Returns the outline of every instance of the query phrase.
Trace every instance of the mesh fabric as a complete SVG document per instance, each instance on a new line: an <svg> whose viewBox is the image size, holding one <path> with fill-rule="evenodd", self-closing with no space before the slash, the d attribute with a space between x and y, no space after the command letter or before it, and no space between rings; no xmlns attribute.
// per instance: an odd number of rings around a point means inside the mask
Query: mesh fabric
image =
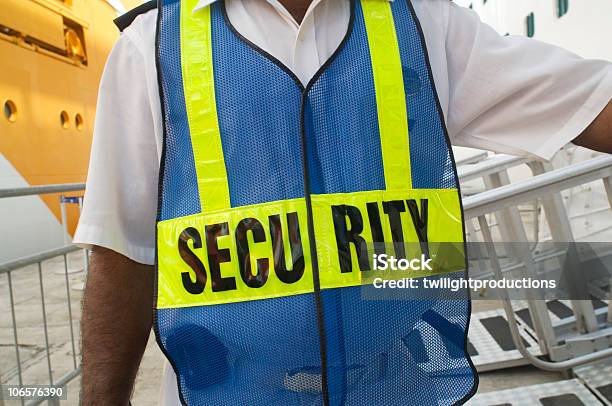
<svg viewBox="0 0 612 406"><path fill-rule="evenodd" d="M231 203L233 207L304 197L300 120L301 100L301 89L289 75L273 62L244 42L226 22L226 15L218 3L212 8L213 34L213 60L215 67L215 84L220 131L228 176Z"/></svg>
<svg viewBox="0 0 612 406"><path fill-rule="evenodd" d="M178 374L182 401L190 405L322 405L326 389L330 405L442 405L455 403L471 390L474 376L464 350L468 311L468 302L435 300L365 300L359 287L321 291L322 324L318 323L315 294L210 306L156 310L156 326L160 342ZM314 194L344 193L385 189L372 70L363 15L359 2L354 2L353 27L338 55L325 67L303 96L301 86L274 60L241 38L226 21L222 2L212 5L213 53L218 114L232 207L304 197L303 158L306 154L310 183L307 188ZM454 170L419 34L406 1L394 1L392 8L399 40L408 108L413 187L418 188L457 188ZM179 0L166 0L162 8L159 53L166 125L160 220L199 213L200 207L180 72ZM306 133L306 152L301 145L302 119ZM326 345L324 364L321 358L321 337Z"/></svg>
<svg viewBox="0 0 612 406"><path fill-rule="evenodd" d="M321 368L318 331L313 293L299 296L214 306L156 310L156 322L161 343L178 374L183 401L190 405L322 405L320 374ZM268 59L243 42L228 26L221 6L217 4L212 8L214 59L218 114L230 191L230 199L233 207L294 198L304 196L300 142L300 121L301 89L285 72ZM167 134L166 171L162 181L170 186L163 190L162 220L168 216L177 217L188 213L175 207L184 203L175 196L193 195L198 200L192 156L179 154L188 152L188 128L184 139L176 137L178 125L186 122L180 73L180 49L166 41L179 41L174 35L178 30L178 2L164 5L161 49L172 54L173 76L167 80L175 83L168 112L180 111L181 116L168 116L171 127Z"/></svg>
<svg viewBox="0 0 612 406"><path fill-rule="evenodd" d="M327 350L328 380L330 404L365 405L452 404L467 394L472 388L474 377L464 351L465 331L467 327L467 305L456 301L416 300L375 300L362 298L360 287L329 290L321 292ZM378 130L376 103L373 97L363 97L375 92L361 3L355 1L354 27L342 50L309 89L305 113L309 170L312 174L310 187L313 193L328 194L384 189L385 185ZM436 100L418 30L405 1L397 1L392 4L402 59L409 125L413 188L457 188L453 165L436 105Z"/></svg>
<svg viewBox="0 0 612 406"><path fill-rule="evenodd" d="M421 39L418 23L412 16L409 1L395 1L392 6L392 11L396 24L396 29L403 69L409 124L413 187L419 189L432 189L457 188L457 180L454 172L454 168L446 138L444 124L438 112L433 80L429 75L429 64L424 49L425 45Z"/></svg>

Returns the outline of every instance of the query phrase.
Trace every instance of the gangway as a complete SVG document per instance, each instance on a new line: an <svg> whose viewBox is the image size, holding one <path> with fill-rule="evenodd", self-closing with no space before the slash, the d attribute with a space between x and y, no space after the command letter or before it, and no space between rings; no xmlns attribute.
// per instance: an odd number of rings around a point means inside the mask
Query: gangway
<svg viewBox="0 0 612 406"><path fill-rule="evenodd" d="M472 259L489 271L481 277L494 277L500 280L513 271L519 270L523 276L537 278L541 262L557 257L576 260L572 270L581 269L580 276L573 272L567 272L569 290L588 292L589 297L570 300L539 300L535 297L527 297L523 300L511 300L507 290L500 290L504 310L478 312L472 315L468 347L478 370L482 372L530 363L540 369L574 374L578 379L573 381L564 381L556 385L542 385L531 388L534 398L582 384L608 405L612 400L612 325L610 317L610 270L612 266L612 251L609 246L590 257L576 250L576 243L561 195L563 190L598 181L607 193L608 204L612 206L612 156L601 156L594 159L564 168L554 170L547 164L541 162L500 157L482 162L474 166L484 169L464 168L460 171L464 179L474 179L482 176L492 189L464 198L465 217L471 241L482 241L480 248L469 252ZM541 200L544 214L550 229L552 251L539 252L528 239L519 206ZM534 177L512 184L508 180L508 169L524 163L533 171ZM566 396L586 396L579 404L596 404L582 388ZM478 397L472 404L485 404L495 399L495 394ZM594 258L607 274L606 279L592 270ZM500 254L498 240L507 242L502 247L506 252ZM501 238L494 238L493 227L498 227ZM522 387L513 393L530 393ZM480 268L470 274L477 277ZM512 396L511 392L505 391L504 396Z"/></svg>

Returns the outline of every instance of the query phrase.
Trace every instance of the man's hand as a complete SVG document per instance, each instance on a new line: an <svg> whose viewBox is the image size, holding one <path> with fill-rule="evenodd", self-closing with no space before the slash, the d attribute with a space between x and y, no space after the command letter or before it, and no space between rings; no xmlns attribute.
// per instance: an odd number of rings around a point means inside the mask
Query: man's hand
<svg viewBox="0 0 612 406"><path fill-rule="evenodd" d="M91 263L83 303L82 328L82 404L87 406L104 405L128 406L138 368L148 340L152 324L154 273L153 267L139 264L115 252L99 247L95 247L91 256Z"/></svg>
<svg viewBox="0 0 612 406"><path fill-rule="evenodd" d="M577 145L594 150L607 153L612 153L612 101L589 126L584 132L573 141Z"/></svg>

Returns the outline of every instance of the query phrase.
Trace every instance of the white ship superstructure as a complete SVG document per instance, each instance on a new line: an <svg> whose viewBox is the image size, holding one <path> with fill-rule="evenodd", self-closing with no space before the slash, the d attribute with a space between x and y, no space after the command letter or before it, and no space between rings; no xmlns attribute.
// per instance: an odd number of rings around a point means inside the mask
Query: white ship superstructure
<svg viewBox="0 0 612 406"><path fill-rule="evenodd" d="M583 57L612 60L612 47L608 45L612 34L612 2L608 0L455 0L457 4L473 8L480 16L484 22L494 27L500 34L521 35L529 35L536 39L563 47Z"/></svg>

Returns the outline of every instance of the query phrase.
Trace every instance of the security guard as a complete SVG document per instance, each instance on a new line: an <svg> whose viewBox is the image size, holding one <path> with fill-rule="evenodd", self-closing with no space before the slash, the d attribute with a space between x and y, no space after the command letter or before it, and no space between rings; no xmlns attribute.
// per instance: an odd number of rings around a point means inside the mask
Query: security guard
<svg viewBox="0 0 612 406"><path fill-rule="evenodd" d="M441 1L371 0L335 1L240 1L166 0L148 3L116 20L124 34L110 57L103 81L85 209L75 240L115 250L96 249L86 295L83 325L83 395L85 404L126 404L151 322L144 309L153 302L155 335L175 374L177 399L165 391L164 404L215 405L290 405L449 404L465 402L476 390L477 377L465 348L469 310L467 291L456 300L438 299L439 291L418 300L366 296L373 277L372 254L392 254L403 259L415 254L432 265L411 276L462 278L465 271L464 232L458 182L450 140L473 137L466 144L506 151L519 141L485 140L480 131L487 128L487 114L472 109L500 106L499 120L505 122L503 102L541 107L545 102L573 113L571 126L549 125L555 138L524 146L523 152L547 156L582 132L577 142L609 151L612 142L602 136L612 123L609 103L612 93L612 69L608 63L579 60L559 49L528 41L474 33L474 45L494 40L504 59L504 49L546 53L573 74L580 87L569 104L553 105L557 83L539 84L509 75L505 99L492 106L471 98L503 73L501 61L473 67L480 59L461 60L459 44L439 42L452 36L453 25L475 19L471 13ZM269 36L283 24L295 27L295 42ZM121 243L148 232L154 246ZM143 215L157 199L155 232ZM126 138L108 132L111 112ZM435 88L441 71L447 71L442 94ZM128 117L124 104L149 112ZM460 114L465 128L446 128ZM447 18L440 33L430 21ZM150 162L160 162L158 171L147 171ZM155 272L128 259L155 265ZM153 133L161 134L157 157ZM138 219L136 230L130 230L132 212ZM516 122L530 118L514 111ZM524 88L527 95L515 96L516 88ZM550 91L550 99L541 97L542 89ZM479 29L490 29L471 21Z"/></svg>

